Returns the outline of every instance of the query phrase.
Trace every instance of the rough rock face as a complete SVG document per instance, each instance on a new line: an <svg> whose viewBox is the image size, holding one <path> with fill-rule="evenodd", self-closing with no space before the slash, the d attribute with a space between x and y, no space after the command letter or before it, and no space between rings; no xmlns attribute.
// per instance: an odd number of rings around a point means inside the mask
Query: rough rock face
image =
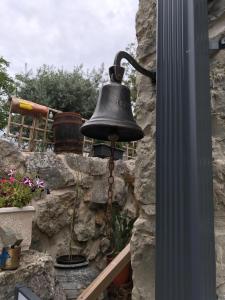
<svg viewBox="0 0 225 300"><path fill-rule="evenodd" d="M25 158L23 154L18 150L16 146L11 143L8 142L8 141L1 139L3 140L0 140L0 165L0 170L5 168L7 169L11 168L15 168L19 171L21 172L25 171Z"/></svg>
<svg viewBox="0 0 225 300"><path fill-rule="evenodd" d="M150 79L143 76L138 76L138 83L137 116L137 121L144 131L145 136L138 144L135 174L135 194L140 206L140 218L135 222L131 244L133 276L133 282L134 286L133 290L132 299L137 300L154 300L154 236L155 204L155 143L154 139L155 131L155 88L151 83ZM138 47L137 52L139 61L147 68L152 69L154 65L155 46L156 0L141 0L139 3L139 9L136 21L136 27L138 43ZM148 279L148 284L145 283Z"/></svg>
<svg viewBox="0 0 225 300"><path fill-rule="evenodd" d="M216 249L217 282L217 293L220 300L225 299L225 258L224 260L225 245L225 185L224 181L225 177L225 130L224 122L225 110L225 72L225 53L222 51L211 58L211 88L212 86L211 95L212 106L213 146L213 171L214 195L215 217L215 227ZM225 29L224 34L225 36Z"/></svg>
<svg viewBox="0 0 225 300"><path fill-rule="evenodd" d="M65 165L63 160L63 156L54 154L55 153L49 152L44 152L40 154L34 153L29 153L29 158L27 161L27 170L31 172L32 173L38 172L41 178L45 178L45 179L48 183L50 189L56 189L65 188L65 187L74 185L74 177L72 173Z"/></svg>
<svg viewBox="0 0 225 300"><path fill-rule="evenodd" d="M40 177L46 180L51 190L51 194L33 201L36 211L33 229L32 247L40 251L46 251L53 256L61 255L69 253L70 231L71 229L73 210L75 213L74 227L72 231L72 250L74 254L85 254L91 261L95 261L99 268L103 268L105 263L104 259L102 259L109 244L105 242L105 211L107 200L108 177L107 160L81 156L73 154L57 155L53 153L32 153L26 155L26 165L28 170L34 172L38 170ZM134 196L134 170L135 164L131 161L127 162L117 161L115 167L114 201L122 210L126 210L130 216L136 217L137 213L137 209L136 200ZM49 174L52 174L51 179Z"/></svg>
<svg viewBox="0 0 225 300"><path fill-rule="evenodd" d="M145 132L145 138L138 143L138 156L136 161L135 178L135 194L140 206L140 218L136 221L134 229L131 246L132 254L133 280L134 286L132 300L154 300L154 235L155 231L154 227L155 215L155 180L154 176L155 170L154 164L155 158L155 91L147 77L139 76L138 83L137 118L139 123ZM217 274L217 292L220 300L225 299L225 262L224 258L225 246L225 135L225 52L221 51L210 56L211 78L211 94L213 135L212 139L213 143L213 158L215 218L216 254ZM156 4L156 0L139 0L139 8L136 20L136 28L138 43L137 55L140 62L147 68L151 69L155 62ZM209 35L212 39L225 37L225 0L208 0L209 16ZM149 281L146 286L146 279Z"/></svg>
<svg viewBox="0 0 225 300"><path fill-rule="evenodd" d="M65 294L62 289L58 283L54 278L55 271L53 265L53 261L50 255L41 253L34 251L30 251L22 255L21 258L20 266L17 270L13 271L4 271L0 272L0 300L14 300L15 286L17 284L23 284L29 288L38 296L43 300L66 300Z"/></svg>
<svg viewBox="0 0 225 300"><path fill-rule="evenodd" d="M33 224L32 241L32 248L44 252L50 253L53 257L69 253L70 240L73 254L84 254L101 269L105 266L105 261L103 258L109 246L109 242L106 237L105 228L106 220L105 213L107 200L108 176L107 160L96 158L82 156L73 154L57 155L51 152L35 153L21 153L9 142L0 140L1 151L0 154L0 161L6 161L14 165L23 166L25 172L37 174L44 179L51 191L50 195L42 195L33 200L32 204L36 210ZM117 161L115 164L115 173L114 196L113 203L123 210L127 212L129 216L136 217L138 212L138 208L134 193L134 170L135 166L134 161ZM73 213L74 215L74 224L72 228Z"/></svg>
<svg viewBox="0 0 225 300"><path fill-rule="evenodd" d="M47 184L50 189L51 193L47 195L42 195L33 199L32 204L36 210L33 224L31 248L51 255L53 259L57 256L69 254L70 246L73 254L80 254L85 255L91 263L91 268L85 271L76 282L77 286L70 290L70 284L65 283L64 290L75 298L85 286L96 277L100 270L106 266L106 253L110 245L106 235L106 212L108 181L108 175L107 160L89 157L85 157L73 154L57 155L51 152L39 153L21 153L9 142L0 140L0 161L6 160L15 165L22 166L25 173L38 174ZM59 297L52 267L52 262L40 255L40 259L36 253L29 258L24 255L23 259L28 260L28 268L36 274L31 279L31 274L25 271L23 262L21 268L14 272L12 277L4 278L4 274L0 272L0 299L12 299L12 291L11 286L20 281L19 277L43 299L65 300L63 293ZM130 217L136 217L138 213L138 207L134 192L134 173L135 165L134 161L116 161L115 166L115 178L113 203L122 211L126 211ZM9 290L7 291L5 280L9 280ZM74 272L73 277L79 276L78 272ZM24 274L20 275L22 269Z"/></svg>

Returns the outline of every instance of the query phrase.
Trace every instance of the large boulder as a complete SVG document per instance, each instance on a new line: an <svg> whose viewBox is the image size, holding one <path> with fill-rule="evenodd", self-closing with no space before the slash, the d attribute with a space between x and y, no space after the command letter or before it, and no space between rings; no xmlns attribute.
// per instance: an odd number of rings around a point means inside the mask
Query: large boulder
<svg viewBox="0 0 225 300"><path fill-rule="evenodd" d="M108 160L99 158L91 157L87 157L79 156L75 154L67 154L65 157L67 164L70 168L76 172L79 171L79 172L93 176L102 176L107 174L108 173L107 166L107 161Z"/></svg>
<svg viewBox="0 0 225 300"><path fill-rule="evenodd" d="M26 163L27 169L30 173L37 174L43 179L45 180L47 184L50 189L58 189L67 187L75 184L75 179L73 174L66 164L64 160L64 155L57 155L52 152L41 152L39 153L31 153L27 154L27 158Z"/></svg>
<svg viewBox="0 0 225 300"><path fill-rule="evenodd" d="M89 207L82 202L78 210L77 216L74 227L74 231L79 242L85 242L94 238L95 234L95 214L87 208Z"/></svg>
<svg viewBox="0 0 225 300"><path fill-rule="evenodd" d="M75 199L75 193L73 189L69 189L65 190L62 190L51 192L51 194L46 196L45 198L40 201L35 202L36 212L35 222L41 232L45 233L49 237L51 237L57 233L65 227L71 225L72 216L72 212Z"/></svg>
<svg viewBox="0 0 225 300"><path fill-rule="evenodd" d="M17 270L13 271L4 271L0 272L0 300L14 300L15 292L15 288L16 284L20 284L24 285L32 290L40 299L45 300L66 300L65 294L55 278L55 272L52 259L49 255L35 251L30 251L22 255L21 258L20 266Z"/></svg>

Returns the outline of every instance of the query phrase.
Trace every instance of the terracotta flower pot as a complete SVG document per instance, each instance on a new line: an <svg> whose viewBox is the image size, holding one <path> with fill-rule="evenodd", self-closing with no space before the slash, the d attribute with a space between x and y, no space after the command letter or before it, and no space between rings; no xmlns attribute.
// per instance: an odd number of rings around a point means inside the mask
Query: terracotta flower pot
<svg viewBox="0 0 225 300"><path fill-rule="evenodd" d="M121 272L117 275L113 281L113 283L116 287L120 287L120 286L125 284L129 282L131 277L131 265L130 263L124 267Z"/></svg>
<svg viewBox="0 0 225 300"><path fill-rule="evenodd" d="M129 282L131 278L132 269L131 267L131 263L128 263L114 279L112 282L114 286L119 287ZM115 258L110 255L108 255L107 258L107 262L108 264Z"/></svg>

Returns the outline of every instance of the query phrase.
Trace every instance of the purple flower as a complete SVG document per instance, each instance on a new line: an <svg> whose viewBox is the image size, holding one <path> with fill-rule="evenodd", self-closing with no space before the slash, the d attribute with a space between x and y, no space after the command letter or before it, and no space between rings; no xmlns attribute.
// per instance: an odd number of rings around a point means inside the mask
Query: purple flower
<svg viewBox="0 0 225 300"><path fill-rule="evenodd" d="M32 181L29 177L25 177L23 180L23 182L25 185L29 185L29 187L32 187L33 186L33 182Z"/></svg>

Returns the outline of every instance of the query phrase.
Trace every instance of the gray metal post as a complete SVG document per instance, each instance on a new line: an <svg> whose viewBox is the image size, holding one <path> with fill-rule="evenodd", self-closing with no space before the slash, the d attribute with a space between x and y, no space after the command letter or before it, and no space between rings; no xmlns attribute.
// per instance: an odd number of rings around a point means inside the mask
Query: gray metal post
<svg viewBox="0 0 225 300"><path fill-rule="evenodd" d="M157 120L156 147L157 199L156 244L156 300L215 300L215 263L213 209L211 153L211 127L209 81L208 40L207 0L158 0L157 84Z"/></svg>

